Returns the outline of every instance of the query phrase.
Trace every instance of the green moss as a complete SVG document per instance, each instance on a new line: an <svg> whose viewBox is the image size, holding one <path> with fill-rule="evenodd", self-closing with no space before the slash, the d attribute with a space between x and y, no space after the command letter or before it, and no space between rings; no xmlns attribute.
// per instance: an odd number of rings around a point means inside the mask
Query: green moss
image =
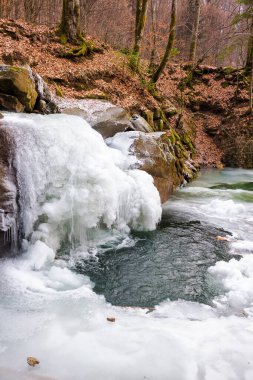
<svg viewBox="0 0 253 380"><path fill-rule="evenodd" d="M226 88L230 85L227 81L224 81L221 83L221 87L225 89Z"/></svg>
<svg viewBox="0 0 253 380"><path fill-rule="evenodd" d="M237 71L237 70L236 68L227 66L228 67L223 67L222 70L223 73L226 74L231 74Z"/></svg>
<svg viewBox="0 0 253 380"><path fill-rule="evenodd" d="M153 129L154 125L154 114L151 110L147 110L146 112L145 110L144 116L146 120Z"/></svg>
<svg viewBox="0 0 253 380"><path fill-rule="evenodd" d="M24 69L23 68L14 66L12 66L8 67L9 70L13 72L20 72Z"/></svg>
<svg viewBox="0 0 253 380"><path fill-rule="evenodd" d="M56 91L56 95L63 98L64 96L64 94L60 86L56 84L55 85Z"/></svg>
<svg viewBox="0 0 253 380"><path fill-rule="evenodd" d="M195 153L195 148L192 142L192 140L189 134L190 133L184 133L184 135L182 137L182 141L185 146L193 153Z"/></svg>
<svg viewBox="0 0 253 380"><path fill-rule="evenodd" d="M79 47L74 48L69 51L65 52L62 56L65 58L71 59L79 57L87 57L91 56L95 53L102 52L102 49L96 47L92 41L88 41L84 39L82 35L79 35L80 43L78 46Z"/></svg>
<svg viewBox="0 0 253 380"><path fill-rule="evenodd" d="M180 81L178 85L178 89L183 92L188 88L193 89L193 73L192 71L188 71L187 74L187 76Z"/></svg>
<svg viewBox="0 0 253 380"><path fill-rule="evenodd" d="M67 36L65 34L61 34L60 37L60 42L64 45L68 44L67 43Z"/></svg>
<svg viewBox="0 0 253 380"><path fill-rule="evenodd" d="M86 93L85 98L90 99L98 99L105 100L109 100L109 95L105 94L106 93L102 93L100 94L87 94Z"/></svg>

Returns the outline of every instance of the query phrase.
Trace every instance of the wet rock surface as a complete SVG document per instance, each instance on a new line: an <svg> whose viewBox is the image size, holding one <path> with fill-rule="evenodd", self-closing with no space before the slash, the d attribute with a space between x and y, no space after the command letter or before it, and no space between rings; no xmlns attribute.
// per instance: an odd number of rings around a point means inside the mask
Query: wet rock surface
<svg viewBox="0 0 253 380"><path fill-rule="evenodd" d="M120 133L111 139L107 140L108 145L113 148L120 149L124 155L131 157L131 166L147 172L153 177L155 185L159 192L162 203L165 203L176 188L190 180L195 176L197 170L191 161L182 144L177 141L173 145L171 141L171 136L164 132L157 132L147 133L135 131L136 132L130 132Z"/></svg>
<svg viewBox="0 0 253 380"><path fill-rule="evenodd" d="M3 119L1 119L0 124L0 256L6 253L15 245L15 241L17 230L16 226L18 210L17 199L17 195L16 176L15 171L12 164L12 158L14 146L12 140L8 134L4 125Z"/></svg>
<svg viewBox="0 0 253 380"><path fill-rule="evenodd" d="M177 172L176 163L176 158L171 144L166 134L159 132L155 132L150 134L139 134L139 137L134 141L133 150L139 162L139 168L149 173L154 179L154 183L158 190L160 195L161 201L163 203L167 201L175 188L180 184L180 179Z"/></svg>

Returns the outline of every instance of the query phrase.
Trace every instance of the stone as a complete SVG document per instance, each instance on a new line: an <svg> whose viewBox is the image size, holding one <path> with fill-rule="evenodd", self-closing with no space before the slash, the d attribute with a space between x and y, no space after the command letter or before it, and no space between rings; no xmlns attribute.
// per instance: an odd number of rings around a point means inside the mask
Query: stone
<svg viewBox="0 0 253 380"><path fill-rule="evenodd" d="M81 117L85 120L97 131L103 136L103 138L113 137L116 133L134 130L134 127L130 120L129 114L123 109L107 101L94 99L63 99L58 97L56 100L57 104L60 109L62 113L64 113Z"/></svg>
<svg viewBox="0 0 253 380"><path fill-rule="evenodd" d="M216 239L219 241L224 241L228 242L229 240L229 238L221 236L217 236Z"/></svg>
<svg viewBox="0 0 253 380"><path fill-rule="evenodd" d="M144 116L148 124L153 128L154 126L154 113L150 110L148 110L144 112Z"/></svg>
<svg viewBox="0 0 253 380"><path fill-rule="evenodd" d="M205 133L209 135L210 136L215 136L219 130L219 127L221 127L217 124L206 124L205 123L204 128Z"/></svg>
<svg viewBox="0 0 253 380"><path fill-rule="evenodd" d="M158 120L162 118L162 110L160 108L156 108L154 112L154 120Z"/></svg>
<svg viewBox="0 0 253 380"><path fill-rule="evenodd" d="M30 74L32 77L34 81L36 90L40 99L46 101L44 102L50 103L53 99L52 95L47 85L40 75L36 73L32 72L31 68L30 70Z"/></svg>
<svg viewBox="0 0 253 380"><path fill-rule="evenodd" d="M148 123L142 116L135 114L134 114L131 119L131 121L134 127L134 130L148 133L153 132L153 130L151 126Z"/></svg>
<svg viewBox="0 0 253 380"><path fill-rule="evenodd" d="M135 130L135 126L131 122L128 113L123 109L114 105L113 107L104 112L96 121L91 124L93 128L101 134L104 138L113 137L117 133L126 131Z"/></svg>
<svg viewBox="0 0 253 380"><path fill-rule="evenodd" d="M0 92L7 95L10 95L17 98L20 103L25 107L25 112L32 112L36 102L38 96L33 79L30 74L29 70L27 68L5 65L0 65Z"/></svg>
<svg viewBox="0 0 253 380"><path fill-rule="evenodd" d="M107 321L113 323L117 320L116 319L115 317L107 317Z"/></svg>
<svg viewBox="0 0 253 380"><path fill-rule="evenodd" d="M22 112L25 110L25 106L22 104L21 104L19 100L14 96L9 95L0 93L0 109L5 111Z"/></svg>
<svg viewBox="0 0 253 380"><path fill-rule="evenodd" d="M176 159L173 148L168 137L165 133L157 132L152 132L154 133L146 134L140 133L138 138L134 140L133 151L138 160L138 168L147 172L153 177L155 186L156 186L159 192L162 203L165 203L173 192L176 187L180 184L181 180L178 176L176 165Z"/></svg>
<svg viewBox="0 0 253 380"><path fill-rule="evenodd" d="M40 364L40 362L37 358L33 357L27 357L27 364L30 366L34 367L39 364Z"/></svg>
<svg viewBox="0 0 253 380"><path fill-rule="evenodd" d="M178 114L178 111L176 107L172 106L169 106L165 108L164 107L163 111L166 118L169 118L174 116Z"/></svg>
<svg viewBox="0 0 253 380"><path fill-rule="evenodd" d="M46 101L45 100L41 100L41 99L37 102L37 106L36 108L39 112L43 114L46 113L47 105Z"/></svg>
<svg viewBox="0 0 253 380"><path fill-rule="evenodd" d="M4 117L4 116L1 112L0 114L0 119L3 119Z"/></svg>
<svg viewBox="0 0 253 380"><path fill-rule="evenodd" d="M52 95L47 85L43 79L39 74L35 73L30 69L30 74L34 81L36 90L38 94L37 102L36 102L35 106L35 110L42 114L45 114L60 113L60 111L57 105L54 100Z"/></svg>
<svg viewBox="0 0 253 380"><path fill-rule="evenodd" d="M193 164L181 141L179 136L172 130L164 132L158 132L146 133L137 131L131 132L119 133L111 139L107 139L107 143L111 148L116 147L125 146L121 153L129 155L130 167L145 171L153 177L154 183L160 195L161 202L165 203L173 192L177 187L186 183L186 180L190 180L197 174L197 169Z"/></svg>

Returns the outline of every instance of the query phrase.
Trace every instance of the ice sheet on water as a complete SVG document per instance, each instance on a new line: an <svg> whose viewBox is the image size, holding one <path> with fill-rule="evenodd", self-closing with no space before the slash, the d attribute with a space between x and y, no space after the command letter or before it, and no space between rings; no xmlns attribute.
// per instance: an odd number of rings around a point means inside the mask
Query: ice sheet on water
<svg viewBox="0 0 253 380"><path fill-rule="evenodd" d="M137 380L145 378L155 380L243 380L251 380L253 376L252 349L253 343L253 312L251 312L253 300L253 262L250 254L243 257L241 261L219 262L209 271L224 287L224 299L216 299L217 308L184 301L171 302L167 301L158 306L155 311L147 313L148 309L118 308L106 303L103 297L93 293L93 285L87 277L79 275L70 269L67 261L55 260L55 248L65 233L64 228L69 223L71 236L76 236L84 226L92 227L102 215L108 225L117 219L117 227L124 229L127 223L144 228L153 228L160 215L160 205L150 177L135 170L126 173L117 167L108 149L100 137L78 118L29 116L25 117L13 115L10 121L18 143L23 148L17 151L16 164L20 169L19 184L30 191L22 199L24 210L23 217L27 226L27 234L33 231L34 222L43 214L47 216L35 228L31 244L26 245L26 253L21 257L2 261L0 267L0 366L31 374L26 365L26 357L32 355L37 356L42 364L33 370L35 375L51 376L63 380L101 380ZM201 203L185 204L176 209L180 212L186 209L195 216L202 214L206 220L214 220L210 210L200 209ZM109 316L115 316L116 322L111 324L105 319ZM232 307L234 315L222 313ZM232 216L240 219L241 212L237 212Z"/></svg>

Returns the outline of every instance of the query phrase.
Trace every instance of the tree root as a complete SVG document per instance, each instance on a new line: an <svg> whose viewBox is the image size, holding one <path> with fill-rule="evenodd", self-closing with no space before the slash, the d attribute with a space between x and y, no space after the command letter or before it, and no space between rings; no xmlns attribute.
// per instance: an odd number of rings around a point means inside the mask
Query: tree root
<svg viewBox="0 0 253 380"><path fill-rule="evenodd" d="M73 59L79 57L89 57L93 55L95 53L101 53L103 50L100 48L95 47L95 46L92 41L86 41L82 35L80 35L79 38L81 41L80 45L78 47L74 48L67 52L64 52L62 55L63 58Z"/></svg>

